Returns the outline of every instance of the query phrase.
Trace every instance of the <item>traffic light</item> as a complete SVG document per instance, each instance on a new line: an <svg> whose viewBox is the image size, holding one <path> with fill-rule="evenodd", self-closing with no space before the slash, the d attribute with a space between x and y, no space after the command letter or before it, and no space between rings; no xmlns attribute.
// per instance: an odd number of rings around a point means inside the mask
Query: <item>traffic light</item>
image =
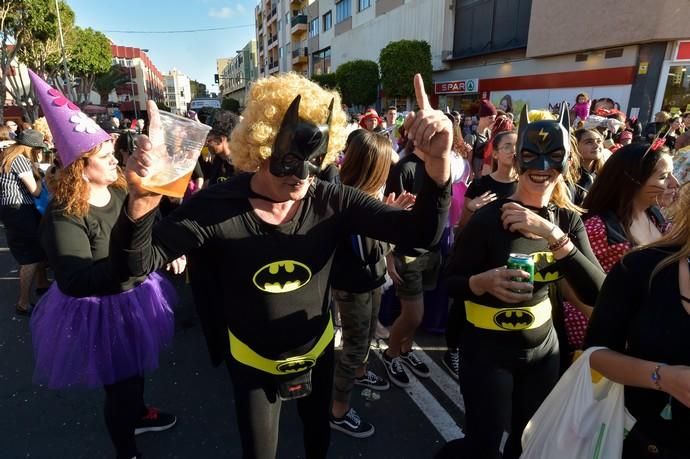
<svg viewBox="0 0 690 459"><path fill-rule="evenodd" d="M219 76L218 74L214 74L214 81L217 85L219 82Z"/></svg>

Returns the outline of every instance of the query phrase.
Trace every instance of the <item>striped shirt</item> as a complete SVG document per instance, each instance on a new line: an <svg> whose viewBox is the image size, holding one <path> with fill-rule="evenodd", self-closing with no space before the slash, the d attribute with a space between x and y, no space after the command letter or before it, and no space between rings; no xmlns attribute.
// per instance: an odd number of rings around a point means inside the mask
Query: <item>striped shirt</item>
<svg viewBox="0 0 690 459"><path fill-rule="evenodd" d="M30 161L22 155L18 155L12 163L9 175L0 170L0 205L5 206L14 206L22 204L33 204L33 198L20 178L32 173L32 169Z"/></svg>

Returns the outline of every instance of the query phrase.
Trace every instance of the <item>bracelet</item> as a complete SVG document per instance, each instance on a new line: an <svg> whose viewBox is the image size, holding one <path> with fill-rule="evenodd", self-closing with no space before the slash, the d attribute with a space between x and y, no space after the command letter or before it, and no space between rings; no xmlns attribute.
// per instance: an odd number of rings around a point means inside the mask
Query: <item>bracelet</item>
<svg viewBox="0 0 690 459"><path fill-rule="evenodd" d="M555 243L548 245L548 249L552 252L555 252L561 249L567 245L570 240L569 235L565 234L559 238Z"/></svg>
<svg viewBox="0 0 690 459"><path fill-rule="evenodd" d="M660 382L662 378L661 377L660 372L659 374L660 369L663 365L659 364L658 366L657 364L651 375L651 379L657 390L661 390Z"/></svg>

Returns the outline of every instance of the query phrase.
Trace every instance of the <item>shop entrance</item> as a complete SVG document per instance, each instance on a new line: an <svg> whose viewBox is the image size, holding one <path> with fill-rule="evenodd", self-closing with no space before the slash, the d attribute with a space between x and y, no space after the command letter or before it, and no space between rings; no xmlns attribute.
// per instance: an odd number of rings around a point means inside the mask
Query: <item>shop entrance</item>
<svg viewBox="0 0 690 459"><path fill-rule="evenodd" d="M688 65L674 65L670 66L664 93L662 105L662 110L672 113L683 113L690 110L690 77L688 69Z"/></svg>

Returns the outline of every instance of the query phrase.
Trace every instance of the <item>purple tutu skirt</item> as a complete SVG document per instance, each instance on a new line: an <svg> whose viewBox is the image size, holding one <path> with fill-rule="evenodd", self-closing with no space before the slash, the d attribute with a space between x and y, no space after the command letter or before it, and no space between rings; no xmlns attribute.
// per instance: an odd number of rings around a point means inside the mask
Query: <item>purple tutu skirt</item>
<svg viewBox="0 0 690 459"><path fill-rule="evenodd" d="M113 295L76 298L63 294L55 282L40 300L31 319L31 327L35 361L34 382L52 389L73 388L96 388L138 375L143 375L157 368L159 352L171 343L174 332L174 324L172 306L177 298L173 285L157 273L151 273L143 283L128 291Z"/></svg>

